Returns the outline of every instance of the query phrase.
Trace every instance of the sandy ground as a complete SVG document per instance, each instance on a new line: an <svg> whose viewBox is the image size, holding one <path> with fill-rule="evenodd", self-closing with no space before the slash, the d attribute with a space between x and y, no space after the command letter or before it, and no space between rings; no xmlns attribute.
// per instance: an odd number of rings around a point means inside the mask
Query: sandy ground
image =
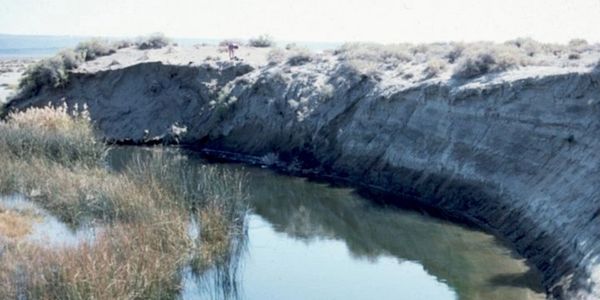
<svg viewBox="0 0 600 300"><path fill-rule="evenodd" d="M5 59L0 59L0 103L4 103L11 94L15 92L18 85L19 80L24 71L26 70L27 66L36 61L35 59L28 59L10 58Z"/></svg>
<svg viewBox="0 0 600 300"><path fill-rule="evenodd" d="M198 65L208 61L229 61L228 53L223 47L211 46L193 46L189 47L169 46L160 49L140 50L133 48L128 48L122 49L114 54L108 56L100 57L92 61L85 63L76 70L78 72L93 73L102 70L123 68L140 63L149 62L161 62L171 65ZM265 65L267 62L267 57L272 48L248 48L242 47L235 52L238 61L242 61L256 66Z"/></svg>

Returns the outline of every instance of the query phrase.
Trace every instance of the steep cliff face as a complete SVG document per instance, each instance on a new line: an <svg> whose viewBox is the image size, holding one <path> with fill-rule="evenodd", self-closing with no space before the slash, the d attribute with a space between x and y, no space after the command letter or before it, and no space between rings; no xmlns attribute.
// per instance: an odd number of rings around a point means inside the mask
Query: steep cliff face
<svg viewBox="0 0 600 300"><path fill-rule="evenodd" d="M318 174L342 177L357 184L401 195L402 204L426 206L493 231L514 244L516 249L542 272L550 296L555 298L586 299L600 298L600 187L600 72L588 69L551 69L540 67L489 75L470 80L459 80L448 77L428 80L400 80L390 72L380 75L364 74L332 59L295 66L280 64L257 68L244 63L212 62L192 66L168 65L158 62L137 64L116 70L73 74L69 85L61 89L47 89L34 98L13 100L8 108L17 109L54 102L87 103L93 119L108 140L143 142L159 139L175 140L207 149L225 151L262 158L265 162Z"/></svg>

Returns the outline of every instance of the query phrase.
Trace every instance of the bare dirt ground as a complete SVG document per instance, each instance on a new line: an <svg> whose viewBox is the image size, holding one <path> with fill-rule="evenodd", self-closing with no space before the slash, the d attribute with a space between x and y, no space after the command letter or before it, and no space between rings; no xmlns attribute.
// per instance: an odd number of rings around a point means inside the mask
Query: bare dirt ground
<svg viewBox="0 0 600 300"><path fill-rule="evenodd" d="M189 47L169 46L158 49L140 50L133 48L128 48L122 49L111 55L100 57L92 61L87 62L79 67L76 72L93 73L100 71L118 69L141 63L152 62L162 62L168 65L196 65L201 64L207 61L230 61L226 48L215 46L202 46L198 45ZM267 64L267 55L273 48L250 48L242 47L235 52L236 60L257 66Z"/></svg>
<svg viewBox="0 0 600 300"><path fill-rule="evenodd" d="M35 59L7 58L0 58L0 103L4 103L10 95L16 91L18 84L19 80L23 73L29 65L36 61Z"/></svg>

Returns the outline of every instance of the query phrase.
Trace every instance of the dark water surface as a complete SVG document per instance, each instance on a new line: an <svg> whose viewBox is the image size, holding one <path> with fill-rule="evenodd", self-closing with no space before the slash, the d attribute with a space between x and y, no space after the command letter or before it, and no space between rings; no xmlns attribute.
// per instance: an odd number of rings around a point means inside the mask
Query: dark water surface
<svg viewBox="0 0 600 300"><path fill-rule="evenodd" d="M357 195L350 189L333 187L299 178L281 175L269 170L235 164L217 164L218 167L246 173L251 212L248 218L248 233L245 249L237 260L232 274L225 276L217 269L198 277L184 271L182 299L447 299L543 299L538 275L529 269L524 262L489 234L411 211L382 207ZM109 162L116 167L133 152L144 152L137 147L114 150ZM208 162L190 153L182 156L193 166L202 166Z"/></svg>

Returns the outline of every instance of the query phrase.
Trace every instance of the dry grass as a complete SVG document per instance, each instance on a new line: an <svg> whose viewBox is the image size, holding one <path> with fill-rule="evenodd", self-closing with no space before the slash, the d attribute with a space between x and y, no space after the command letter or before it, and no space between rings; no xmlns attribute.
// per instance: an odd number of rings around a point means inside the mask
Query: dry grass
<svg viewBox="0 0 600 300"><path fill-rule="evenodd" d="M5 255L2 256L0 267L0 298L5 299L11 298L42 299L167 299L174 298L179 288L179 278L178 267L183 265L192 244L186 233L186 220L179 214L166 213L153 216L148 222L111 226L92 243L84 243L76 247L63 249L48 249L41 246L26 244L9 244Z"/></svg>
<svg viewBox="0 0 600 300"><path fill-rule="evenodd" d="M121 173L111 172L102 166L99 152L78 151L78 144L69 140L84 137L93 139L93 133L85 115L67 113L67 108L42 108L11 115L0 127L4 134L0 140L0 193L21 193L73 227L92 220L103 225L104 230L94 241L70 248L48 249L42 246L9 240L28 233L27 219L0 213L0 234L7 238L0 260L0 298L55 299L175 299L179 290L181 268L190 263L210 266L221 261L216 257L226 257L231 249L232 240L239 238L240 226L244 225L245 208L241 175L221 171L208 167L198 170L187 168L184 161L157 152L149 157L136 159ZM189 227L193 224L191 216L198 216L200 235L196 237L188 235ZM57 147L48 147L58 141L69 141ZM52 155L36 148L57 150ZM25 130L29 131L27 137L18 137ZM67 159L64 153L79 154Z"/></svg>
<svg viewBox="0 0 600 300"><path fill-rule="evenodd" d="M36 220L30 216L13 211L12 210L0 209L0 236L6 239L12 240L19 239L25 236L31 232L32 227L32 223Z"/></svg>

